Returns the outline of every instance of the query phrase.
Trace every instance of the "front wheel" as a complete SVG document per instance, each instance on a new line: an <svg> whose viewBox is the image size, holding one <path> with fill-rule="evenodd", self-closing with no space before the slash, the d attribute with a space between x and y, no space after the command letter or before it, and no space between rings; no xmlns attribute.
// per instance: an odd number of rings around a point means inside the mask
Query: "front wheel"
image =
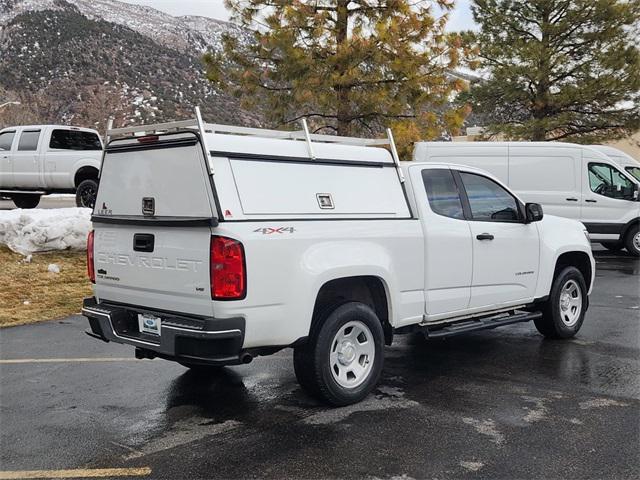
<svg viewBox="0 0 640 480"><path fill-rule="evenodd" d="M15 194L11 197L16 207L24 209L31 209L37 207L40 201L41 196L37 194Z"/></svg>
<svg viewBox="0 0 640 480"><path fill-rule="evenodd" d="M81 182L78 186L76 190L76 205L79 207L89 208L94 209L95 203L98 187L98 183L96 179L86 179Z"/></svg>
<svg viewBox="0 0 640 480"><path fill-rule="evenodd" d="M550 295L542 310L542 317L534 321L536 327L541 334L548 338L565 339L575 336L582 326L587 307L587 287L582 273L576 267L568 266L561 270L553 282Z"/></svg>
<svg viewBox="0 0 640 480"><path fill-rule="evenodd" d="M624 241L626 249L630 254L636 257L640 257L640 225L635 225L629 229L625 236L625 241Z"/></svg>
<svg viewBox="0 0 640 480"><path fill-rule="evenodd" d="M384 335L381 323L375 312L367 305L357 302L348 302L334 309L312 332L307 343L294 349L294 367L297 379L302 387L313 395L333 406L343 406L359 402L367 396L378 383L384 363Z"/></svg>

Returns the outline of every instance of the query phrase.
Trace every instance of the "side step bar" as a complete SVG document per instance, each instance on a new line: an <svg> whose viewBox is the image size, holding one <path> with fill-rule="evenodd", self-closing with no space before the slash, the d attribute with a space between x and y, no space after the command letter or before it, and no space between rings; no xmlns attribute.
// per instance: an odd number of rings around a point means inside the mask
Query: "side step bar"
<svg viewBox="0 0 640 480"><path fill-rule="evenodd" d="M427 327L422 330L426 338L444 338L466 333L495 328L516 323L525 322L537 319L542 316L542 312L523 312L509 315L504 315L481 318L463 322L448 325L439 329L431 330Z"/></svg>

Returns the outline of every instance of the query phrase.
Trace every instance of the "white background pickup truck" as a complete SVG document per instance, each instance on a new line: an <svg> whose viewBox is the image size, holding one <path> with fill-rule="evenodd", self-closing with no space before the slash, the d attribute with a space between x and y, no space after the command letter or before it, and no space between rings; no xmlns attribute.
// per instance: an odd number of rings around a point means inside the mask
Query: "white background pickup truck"
<svg viewBox="0 0 640 480"><path fill-rule="evenodd" d="M76 193L76 206L93 208L98 184L98 175L102 153L102 142L97 132L86 128L50 125L10 127L0 131L0 195L10 197L19 208L33 208L38 205L41 195L53 193Z"/></svg>
<svg viewBox="0 0 640 480"><path fill-rule="evenodd" d="M539 204L524 204L496 179L478 169L444 164L399 163L396 156L375 141L204 124L200 121L175 122L176 132L169 132L171 125L113 130L107 147L88 246L88 261L95 296L85 300L83 311L90 321L90 335L103 340L133 345L139 358L166 358L192 368L206 369L251 361L255 357L293 346L295 372L303 389L335 406L361 401L375 386L383 369L384 345L391 343L395 334L419 331L430 337L443 337L530 320L545 337L571 338L582 326L595 273L589 239L581 222L542 214ZM144 137L132 137L133 130L148 132Z"/></svg>

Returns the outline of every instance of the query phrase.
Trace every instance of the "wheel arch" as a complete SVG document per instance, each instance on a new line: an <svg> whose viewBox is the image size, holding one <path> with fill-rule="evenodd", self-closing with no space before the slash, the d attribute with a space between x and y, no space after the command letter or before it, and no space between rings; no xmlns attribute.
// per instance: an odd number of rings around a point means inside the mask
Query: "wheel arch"
<svg viewBox="0 0 640 480"><path fill-rule="evenodd" d="M588 254L582 251L570 251L560 254L556 260L553 276L552 284L564 267L571 266L576 267L582 274L589 291L593 280L594 271L593 271L591 259Z"/></svg>
<svg viewBox="0 0 640 480"><path fill-rule="evenodd" d="M354 275L350 276L334 278L323 283L316 294L313 311L310 332L317 328L334 308L343 303L354 301L363 303L372 308L380 320L385 336L385 344L390 345L393 338L393 329L390 321L391 315L391 302L388 285L382 277L375 275Z"/></svg>
<svg viewBox="0 0 640 480"><path fill-rule="evenodd" d="M92 165L84 165L77 169L74 175L74 187L77 188L82 181L89 179L93 179L98 180L99 173L99 169Z"/></svg>
<svg viewBox="0 0 640 480"><path fill-rule="evenodd" d="M623 242L628 232L631 228L635 226L640 225L640 217L638 217L631 220L624 225L621 231L620 238Z"/></svg>

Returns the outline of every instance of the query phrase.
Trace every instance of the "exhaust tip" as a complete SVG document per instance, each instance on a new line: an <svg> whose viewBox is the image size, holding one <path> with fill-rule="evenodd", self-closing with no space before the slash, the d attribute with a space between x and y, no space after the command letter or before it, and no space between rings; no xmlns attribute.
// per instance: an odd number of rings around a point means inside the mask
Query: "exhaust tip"
<svg viewBox="0 0 640 480"><path fill-rule="evenodd" d="M244 353L241 357L241 362L244 364L249 364L253 360L253 356L252 355L248 353Z"/></svg>

